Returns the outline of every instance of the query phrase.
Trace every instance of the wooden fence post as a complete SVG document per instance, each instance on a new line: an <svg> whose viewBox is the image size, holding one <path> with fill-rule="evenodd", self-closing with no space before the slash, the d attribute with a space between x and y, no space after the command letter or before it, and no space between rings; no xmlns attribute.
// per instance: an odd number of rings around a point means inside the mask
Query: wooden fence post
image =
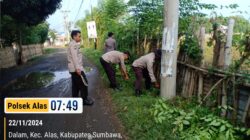
<svg viewBox="0 0 250 140"><path fill-rule="evenodd" d="M234 19L230 19L228 23L227 38L225 48L224 61L225 59L224 65L224 69L228 68L231 63L231 48L232 44L233 32L234 23Z"/></svg>
<svg viewBox="0 0 250 140"><path fill-rule="evenodd" d="M202 51L202 56L201 65L199 66L204 67L204 60L203 56L204 58L205 43L205 27L201 27L200 30L199 39L200 47ZM198 92L198 101L201 102L201 96L203 92L203 75L200 71L199 73L199 77Z"/></svg>
<svg viewBox="0 0 250 140"><path fill-rule="evenodd" d="M227 38L225 47L224 58L224 70L226 70L229 66L231 63L231 51L232 41L233 33L234 21L233 19L229 19L228 23ZM223 83L222 88L222 101L221 106L224 107L227 105L227 96L226 87L227 89L226 84L226 79ZM222 110L222 114L221 114L224 118L226 115L226 110ZM236 89L232 90L235 91L235 90Z"/></svg>
<svg viewBox="0 0 250 140"><path fill-rule="evenodd" d="M249 95L247 103L244 110L243 115L241 122L244 123L245 123L248 111L248 110L250 106L250 97Z"/></svg>

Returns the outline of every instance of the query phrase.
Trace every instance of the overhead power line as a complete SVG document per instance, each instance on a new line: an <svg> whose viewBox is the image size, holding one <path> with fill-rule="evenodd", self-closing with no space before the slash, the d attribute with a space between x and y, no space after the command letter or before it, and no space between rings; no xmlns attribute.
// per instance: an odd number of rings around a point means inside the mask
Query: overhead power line
<svg viewBox="0 0 250 140"><path fill-rule="evenodd" d="M74 23L75 23L81 9L83 2L83 0L81 0L81 3L77 13L75 17Z"/></svg>

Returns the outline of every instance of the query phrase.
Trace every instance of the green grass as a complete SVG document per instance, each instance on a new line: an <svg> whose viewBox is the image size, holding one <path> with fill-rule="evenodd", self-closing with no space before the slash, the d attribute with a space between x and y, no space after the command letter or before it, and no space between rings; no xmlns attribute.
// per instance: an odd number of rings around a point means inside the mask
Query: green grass
<svg viewBox="0 0 250 140"><path fill-rule="evenodd" d="M44 50L44 54L49 54L53 53L57 51L57 48L45 48Z"/></svg>

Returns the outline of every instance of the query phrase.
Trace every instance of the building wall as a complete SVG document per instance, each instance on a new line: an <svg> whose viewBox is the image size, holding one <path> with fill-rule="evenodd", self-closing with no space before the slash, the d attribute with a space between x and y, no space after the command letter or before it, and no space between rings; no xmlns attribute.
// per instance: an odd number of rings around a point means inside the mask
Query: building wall
<svg viewBox="0 0 250 140"><path fill-rule="evenodd" d="M36 56L39 56L43 54L43 45L39 44L34 44L36 45L23 45L22 48L22 62L24 62L24 63L31 59L32 58Z"/></svg>
<svg viewBox="0 0 250 140"><path fill-rule="evenodd" d="M0 48L0 68L7 68L11 67L16 66L17 62L16 64L16 61L13 48L11 47L7 47L5 48Z"/></svg>
<svg viewBox="0 0 250 140"><path fill-rule="evenodd" d="M17 65L17 61L18 53L16 48L14 51L13 47L6 47L4 48L0 48L0 68L9 68ZM22 51L21 58L23 63L25 63L32 58L36 56L39 56L43 54L43 45L41 44L36 44L32 45L24 45L20 47L22 47Z"/></svg>

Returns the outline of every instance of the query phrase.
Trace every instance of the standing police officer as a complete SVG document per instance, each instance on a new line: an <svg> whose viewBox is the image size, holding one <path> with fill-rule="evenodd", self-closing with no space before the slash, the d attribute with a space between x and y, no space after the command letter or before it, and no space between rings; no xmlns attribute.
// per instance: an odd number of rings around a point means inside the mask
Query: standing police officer
<svg viewBox="0 0 250 140"><path fill-rule="evenodd" d="M104 48L105 46L104 50L104 54L105 53L116 50L117 48L116 40L114 38L114 33L110 32L108 34L108 39L105 40Z"/></svg>
<svg viewBox="0 0 250 140"><path fill-rule="evenodd" d="M83 104L86 105L92 105L94 102L89 98L88 97L88 84L86 76L83 70L82 54L80 50L81 32L76 30L75 30L71 32L72 41L69 43L68 52L67 50L68 65L69 71L71 75L72 81L72 96L74 97L78 97L80 91L83 101Z"/></svg>

